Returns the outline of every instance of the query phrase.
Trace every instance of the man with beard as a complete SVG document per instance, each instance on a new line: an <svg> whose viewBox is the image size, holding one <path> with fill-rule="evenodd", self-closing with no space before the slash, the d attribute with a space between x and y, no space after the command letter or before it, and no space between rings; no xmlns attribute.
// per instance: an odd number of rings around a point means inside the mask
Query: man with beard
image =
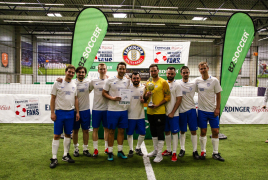
<svg viewBox="0 0 268 180"><path fill-rule="evenodd" d="M87 69L81 66L76 69L77 79L74 80L74 81L77 87L77 91L79 106L80 119L79 120L74 122L73 131L73 135L74 155L76 157L80 156L79 155L78 133L81 125L81 126L83 133L83 155L88 156L86 157L91 157L91 155L89 152L88 148L89 132L91 116L90 113L90 103L89 94L91 90L89 88L90 81L86 79L85 78L85 77L87 73Z"/></svg>
<svg viewBox="0 0 268 180"><path fill-rule="evenodd" d="M93 132L92 136L93 142L94 152L92 156L97 158L98 154L98 132L100 125L101 121L104 129L105 151L106 155L108 152L108 135L109 131L108 128L107 119L108 99L102 96L102 93L103 87L107 78L106 76L107 68L106 64L102 63L101 62L98 66L98 68L99 78L93 79L90 84L90 90L94 90L94 96L92 112L92 120Z"/></svg>
<svg viewBox="0 0 268 180"><path fill-rule="evenodd" d="M165 137L167 149L161 154L164 156L172 155L171 161L176 162L177 160L177 154L176 154L178 143L178 132L180 131L179 124L179 111L178 107L180 106L182 98L182 94L181 87L177 80L173 80L176 75L176 71L174 67L171 66L167 68L166 75L168 80L167 80L169 87L171 96L171 100L170 101L166 103L166 114L165 133ZM171 153L171 133L172 131L173 139L173 150Z"/></svg>
<svg viewBox="0 0 268 180"><path fill-rule="evenodd" d="M131 92L131 99L130 104L128 108L128 127L126 131L127 133L127 137L130 150L129 151L128 157L133 157L133 137L134 129L137 134L139 134L137 145L135 149L136 154L143 156L143 154L141 150L141 145L144 140L146 132L145 123L144 104L143 106L144 101L143 96L145 91L145 87L140 84L141 77L140 79L140 74L136 72L133 72L131 76L131 80L133 84L130 86Z"/></svg>
<svg viewBox="0 0 268 180"><path fill-rule="evenodd" d="M189 127L189 128L191 132L191 139L193 147L193 156L195 159L199 159L199 156L197 150L197 139L196 130L198 129L197 124L197 117L195 104L194 100L194 96L196 91L196 88L195 81L190 81L189 78L190 72L188 67L187 66L183 66L180 70L182 78L179 82L181 86L183 95L181 104L179 108L180 114L180 119L179 123L180 129L180 143L181 149L179 155L179 157L183 157L185 154L185 142L186 136L185 132L187 132L187 123Z"/></svg>
<svg viewBox="0 0 268 180"><path fill-rule="evenodd" d="M208 73L209 68L207 62L200 62L198 66L199 71L202 76L196 79L196 86L198 90L198 126L201 128L200 137L201 154L199 158L202 160L204 160L206 156L206 145L207 139L206 135L207 131L207 122L208 120L211 127L212 135L211 141L212 139L213 151L212 158L221 161L225 161L218 152L219 140L218 136L219 132L219 119L220 107L221 93L222 89L219 82L217 78L211 76ZM216 96L216 103L215 100L215 94Z"/></svg>
<svg viewBox="0 0 268 180"><path fill-rule="evenodd" d="M118 145L118 152L117 156L123 159L127 159L127 157L123 152L124 130L124 129L128 127L128 116L127 107L128 106L119 104L119 101L121 101L120 93L120 89L126 89L128 88L130 84L130 80L125 77L124 76L126 72L126 63L122 62L120 62L117 66L117 72L118 72L117 76L112 77L106 80L103 88L102 95L109 100L108 103L107 119L109 132L108 139L108 161L113 161L113 153L114 135L116 127L118 127L117 141Z"/></svg>
<svg viewBox="0 0 268 180"><path fill-rule="evenodd" d="M165 103L169 101L170 101L170 93L169 86L166 80L158 76L159 70L158 66L155 64L151 64L149 68L150 74L152 77L152 82L147 82L146 87L149 83L153 83L154 87L154 89L152 92L147 89L145 94L144 96L145 100L147 100L152 96L153 105L152 106L148 106L147 111L147 115L150 125L150 129L152 137L153 142L154 150L146 156L150 157L157 156L154 160L154 162L158 163L162 161L163 159L162 155L162 151L164 143L165 138L164 135L166 116L166 112ZM153 97L152 95L153 92Z"/></svg>
<svg viewBox="0 0 268 180"><path fill-rule="evenodd" d="M89 132L91 116L90 113L90 103L89 94L91 91L89 88L90 81L86 79L85 80L86 73L87 75L87 70L85 67L81 66L76 69L77 78L75 80L71 80L76 84L77 90L77 94L79 105L80 117L79 121L74 120L73 129L73 139L74 151L73 155L78 158L79 154L78 133L81 125L81 127L83 132L83 155L88 156L86 157L91 157L91 155L89 152L88 148ZM57 79L58 82L62 82L62 81L61 77Z"/></svg>
<svg viewBox="0 0 268 180"><path fill-rule="evenodd" d="M79 114L79 108L78 104L77 91L75 83L71 81L75 73L75 68L73 65L69 65L65 70L65 78L62 83L56 82L54 83L51 94L51 100L50 104L51 110L51 118L54 123L54 137L52 143L52 153L53 157L51 159L50 168L55 168L58 163L57 156L59 145L59 141L64 128L65 135L63 143L64 147L64 154L62 160L71 163L75 162L69 154L69 150L71 141L71 136L73 128L73 122L74 116L78 122L80 117ZM76 109L76 113L74 113L74 108Z"/></svg>

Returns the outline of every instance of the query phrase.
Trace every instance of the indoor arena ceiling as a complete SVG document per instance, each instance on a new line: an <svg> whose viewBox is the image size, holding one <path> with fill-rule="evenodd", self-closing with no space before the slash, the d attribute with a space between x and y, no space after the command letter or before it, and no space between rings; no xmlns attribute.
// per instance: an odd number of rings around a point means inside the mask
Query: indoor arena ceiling
<svg viewBox="0 0 268 180"><path fill-rule="evenodd" d="M74 30L74 22L81 9L89 7L96 7L103 11L109 23L109 25L105 40L137 40L170 41L192 40L193 41L216 41L220 42L224 35L226 23L231 15L235 12L243 12L247 13L252 17L256 30L259 31L259 38L264 38L268 35L267 31L268 23L268 0L188 0L184 1L180 0L90 0L40 0L0 1L0 25L11 25L20 26L24 34L43 36L71 36ZM117 18L114 16L123 14L123 17ZM198 17L202 20L193 20L194 17Z"/></svg>

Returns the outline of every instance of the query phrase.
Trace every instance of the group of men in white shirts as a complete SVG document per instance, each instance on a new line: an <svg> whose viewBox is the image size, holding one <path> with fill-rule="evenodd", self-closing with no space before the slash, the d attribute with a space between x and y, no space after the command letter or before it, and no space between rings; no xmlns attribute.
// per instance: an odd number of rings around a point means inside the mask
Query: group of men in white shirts
<svg viewBox="0 0 268 180"><path fill-rule="evenodd" d="M139 135L137 145L135 149L136 154L143 156L141 149L141 145L144 140L146 131L145 126L144 102L149 98L145 86L140 83L141 79L139 73L133 73L130 79L125 77L126 69L126 64L122 62L117 65L117 75L107 79L106 73L107 69L104 63L98 65L99 78L91 80L85 78L87 72L86 68L80 67L76 68L70 64L65 70L65 79L58 80L54 83L51 94L51 118L54 123L54 137L52 143L52 155L50 168L55 168L58 163L57 156L60 136L64 128L65 135L63 143L64 147L64 154L61 160L71 163L75 162L71 157L69 152L71 141L70 136L73 132L74 156L79 156L78 132L81 126L83 133L83 155L90 157L98 157L98 132L101 121L104 128L105 152L108 156L108 161L114 161L113 149L115 129L118 128L117 138L118 148L117 156L122 159L126 159L133 156L134 152L133 145L133 136L134 130ZM218 117L219 113L220 95L221 88L218 79L208 75L208 67L207 63L203 62L198 65L201 76L193 81L188 80L190 72L187 66L181 67L182 80L174 80L176 73L175 68L171 67L167 68L167 75L171 96L171 100L163 104L166 108L166 114L167 118L165 128L167 150L160 154L161 149L154 145L154 151L148 154L148 157L163 155L163 156L172 155L171 161L177 161L176 151L178 143L178 133L180 130L180 141L181 149L178 157L183 157L185 153L185 134L188 125L191 132L191 138L193 146L193 157L196 159L205 159L206 155L206 141L207 121L209 120L212 130L213 158L221 161L225 161L218 152L219 138L218 140L219 125L219 121ZM89 153L88 146L89 133L91 114L90 116L89 93L94 89L94 97L92 110L93 142L94 151L92 155ZM121 89L130 89L131 93L130 105L121 104ZM124 133L125 129L130 150L127 157L123 152ZM200 157L197 151L197 137L196 132L198 125L201 129L200 139L201 151ZM193 99L195 92L198 92L198 121L197 119L195 103ZM171 132L173 136L173 154L171 151ZM162 158L156 157L153 162L161 162ZM76 71L77 79L72 80ZM216 95L216 104L215 101L215 93ZM168 120L172 118L172 122Z"/></svg>

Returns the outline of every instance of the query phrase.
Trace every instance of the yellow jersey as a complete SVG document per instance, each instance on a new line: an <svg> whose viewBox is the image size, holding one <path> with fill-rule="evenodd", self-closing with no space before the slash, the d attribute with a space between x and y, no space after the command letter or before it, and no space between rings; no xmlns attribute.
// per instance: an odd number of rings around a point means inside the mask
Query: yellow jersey
<svg viewBox="0 0 268 180"><path fill-rule="evenodd" d="M169 101L171 97L170 95L170 91L169 86L167 82L167 81L160 77L159 78L156 82L152 81L152 82L154 85L154 90L152 91L153 95L152 96L152 100L154 105L158 105L164 98L167 101ZM151 115L158 114L165 114L165 104L163 104L157 108L153 109L148 107L147 110L147 114ZM151 83L150 82L147 82L146 85L147 88L148 83ZM146 87L146 92L147 94L148 90Z"/></svg>

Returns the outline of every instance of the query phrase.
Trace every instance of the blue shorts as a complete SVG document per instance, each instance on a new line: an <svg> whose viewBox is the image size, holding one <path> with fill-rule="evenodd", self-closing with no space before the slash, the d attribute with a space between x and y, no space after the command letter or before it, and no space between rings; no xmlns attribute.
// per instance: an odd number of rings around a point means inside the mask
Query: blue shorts
<svg viewBox="0 0 268 180"><path fill-rule="evenodd" d="M54 134L57 135L61 135L63 132L63 127L64 129L64 133L69 135L72 134L73 126L73 124L74 110L68 110L70 111L64 110L57 110L55 111L56 117L56 121L54 121Z"/></svg>
<svg viewBox="0 0 268 180"><path fill-rule="evenodd" d="M196 131L198 129L197 122L197 118L196 109L193 109L189 110L183 113L180 113L180 117L179 124L181 131L186 132L187 132L187 124L188 122L189 130L192 131Z"/></svg>
<svg viewBox="0 0 268 180"><path fill-rule="evenodd" d="M91 115L90 114L90 110L86 110L82 111L79 111L80 117L79 121L76 121L76 111L74 114L74 122L73 129L76 130L80 129L80 125L81 123L81 128L84 130L89 130L90 126Z"/></svg>
<svg viewBox="0 0 268 180"><path fill-rule="evenodd" d="M165 128L165 132L169 132L170 131L173 133L178 133L180 131L179 124L179 118L180 120L179 116L175 116L172 118L168 118L170 117L166 116Z"/></svg>
<svg viewBox="0 0 268 180"><path fill-rule="evenodd" d="M102 123L103 127L107 128L108 127L107 120L107 111L104 111L92 110L92 127L95 128L99 128L100 126L101 121Z"/></svg>
<svg viewBox="0 0 268 180"><path fill-rule="evenodd" d="M126 130L127 135L133 135L134 133L134 129L136 133L141 135L145 135L146 134L145 121L144 119L129 119L128 122L128 128Z"/></svg>
<svg viewBox="0 0 268 180"><path fill-rule="evenodd" d="M121 128L128 128L128 114L127 110L125 111L109 111L108 109L107 113L107 117L108 129L116 129L116 127Z"/></svg>
<svg viewBox="0 0 268 180"><path fill-rule="evenodd" d="M207 112L199 110L198 111L198 126L201 128L207 128L207 122L208 120L211 127L212 128L219 128L219 117L217 116L218 117L214 117L214 112Z"/></svg>

